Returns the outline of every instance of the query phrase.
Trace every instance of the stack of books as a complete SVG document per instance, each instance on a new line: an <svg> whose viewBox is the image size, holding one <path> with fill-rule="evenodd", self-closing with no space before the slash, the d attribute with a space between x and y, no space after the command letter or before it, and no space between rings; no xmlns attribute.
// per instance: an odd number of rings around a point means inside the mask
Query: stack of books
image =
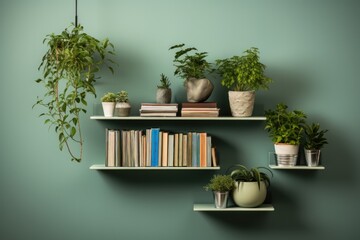
<svg viewBox="0 0 360 240"><path fill-rule="evenodd" d="M219 108L217 108L217 103L215 102L202 102L198 103L187 102L183 103L182 102L181 116L184 117L218 117L219 115Z"/></svg>
<svg viewBox="0 0 360 240"><path fill-rule="evenodd" d="M174 117L177 115L178 109L178 104L176 103L161 104L159 103L142 103L141 105L140 112L140 116L142 116L147 117L145 116L154 117Z"/></svg>

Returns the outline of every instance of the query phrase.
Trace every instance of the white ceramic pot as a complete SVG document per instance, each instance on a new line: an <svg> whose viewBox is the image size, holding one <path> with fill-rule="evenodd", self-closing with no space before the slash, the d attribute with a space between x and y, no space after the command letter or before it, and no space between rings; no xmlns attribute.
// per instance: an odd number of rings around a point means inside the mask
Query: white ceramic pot
<svg viewBox="0 0 360 240"><path fill-rule="evenodd" d="M115 102L102 102L102 105L105 118L106 117L112 117L114 113Z"/></svg>
<svg viewBox="0 0 360 240"><path fill-rule="evenodd" d="M232 116L237 117L247 117L251 116L253 111L255 99L255 91L229 91L228 94L230 107L232 115Z"/></svg>
<svg viewBox="0 0 360 240"><path fill-rule="evenodd" d="M261 205L265 201L267 193L267 190L266 185L264 181L260 181L260 190L257 182L235 182L236 187L233 191L233 199L236 205L240 206L241 207L257 207Z"/></svg>
<svg viewBox="0 0 360 240"><path fill-rule="evenodd" d="M276 143L278 144L274 144L275 151L277 163L278 166L287 166L285 167L291 166L295 166L297 162L299 147L299 145L295 145L282 143Z"/></svg>

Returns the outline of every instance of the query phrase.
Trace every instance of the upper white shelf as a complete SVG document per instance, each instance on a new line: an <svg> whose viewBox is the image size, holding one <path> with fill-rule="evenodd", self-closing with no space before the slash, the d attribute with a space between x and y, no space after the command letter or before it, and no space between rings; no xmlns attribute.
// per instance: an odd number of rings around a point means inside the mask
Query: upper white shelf
<svg viewBox="0 0 360 240"><path fill-rule="evenodd" d="M90 116L90 119L97 120L167 120L182 121L186 120L195 121L212 120L217 121L238 121L245 120L250 121L248 120L258 121L262 121L266 120L266 117L262 116L242 117L143 117L139 116L119 117L115 117L95 116Z"/></svg>
<svg viewBox="0 0 360 240"><path fill-rule="evenodd" d="M108 167L103 164L95 164L89 167L92 170L220 170L220 169L219 165L218 167Z"/></svg>
<svg viewBox="0 0 360 240"><path fill-rule="evenodd" d="M270 204L264 204L258 207L250 208L237 207L219 208L215 208L214 204L194 204L193 209L193 211L273 211L275 210L273 206Z"/></svg>
<svg viewBox="0 0 360 240"><path fill-rule="evenodd" d="M323 170L326 168L323 166L316 166L312 167L306 166L297 165L293 166L280 166L274 165L270 165L268 166L272 169L276 169L293 170Z"/></svg>

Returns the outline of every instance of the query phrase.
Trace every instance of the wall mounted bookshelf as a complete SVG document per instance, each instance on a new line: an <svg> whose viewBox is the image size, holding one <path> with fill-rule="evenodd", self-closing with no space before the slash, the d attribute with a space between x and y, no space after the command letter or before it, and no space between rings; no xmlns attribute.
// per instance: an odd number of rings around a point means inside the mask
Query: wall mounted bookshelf
<svg viewBox="0 0 360 240"><path fill-rule="evenodd" d="M139 116L119 117L115 117L95 116L90 116L90 119L95 120L143 120L151 120L182 121L233 121L265 121L266 117L262 116L242 117L190 117L143 117Z"/></svg>
<svg viewBox="0 0 360 240"><path fill-rule="evenodd" d="M279 166L270 164L269 166L271 169L286 170L325 170L325 167L323 166L316 166L312 167L299 165L291 166Z"/></svg>
<svg viewBox="0 0 360 240"><path fill-rule="evenodd" d="M89 169L94 170L220 170L220 167L108 167L103 164L93 164L95 165L91 165Z"/></svg>
<svg viewBox="0 0 360 240"><path fill-rule="evenodd" d="M221 208L215 208L214 204L194 204L193 207L193 211L206 212L210 211L215 212L227 212L250 211L258 211L256 212L265 211L275 211L274 207L270 204L264 204L258 207L252 208L235 207Z"/></svg>

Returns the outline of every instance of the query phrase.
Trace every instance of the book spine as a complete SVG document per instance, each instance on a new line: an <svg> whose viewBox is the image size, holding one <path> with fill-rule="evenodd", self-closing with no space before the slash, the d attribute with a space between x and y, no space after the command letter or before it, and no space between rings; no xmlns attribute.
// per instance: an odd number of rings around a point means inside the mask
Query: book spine
<svg viewBox="0 0 360 240"><path fill-rule="evenodd" d="M152 129L151 130L151 140L152 144L151 149L151 166L154 167L158 166L159 152L159 130L158 128L154 128Z"/></svg>

